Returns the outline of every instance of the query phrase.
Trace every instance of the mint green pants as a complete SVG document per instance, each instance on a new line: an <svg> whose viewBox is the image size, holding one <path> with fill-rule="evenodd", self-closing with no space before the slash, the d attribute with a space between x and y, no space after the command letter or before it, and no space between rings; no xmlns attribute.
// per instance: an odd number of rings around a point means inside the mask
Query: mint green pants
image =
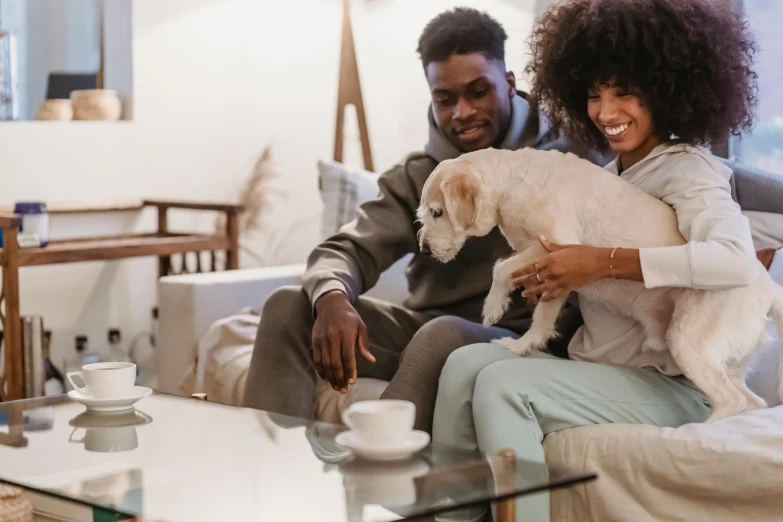
<svg viewBox="0 0 783 522"><path fill-rule="evenodd" d="M711 414L706 396L685 376L668 377L652 369L620 367L562 359L539 352L523 359L494 344L474 344L455 351L448 359L441 374L433 424L433 442L494 455L506 447L514 450L518 458L540 463L545 474L542 440L546 434L574 427L607 423L628 423L675 427L692 422L702 422ZM546 492L517 500L517 522L549 522L549 497ZM480 521L487 515L489 506L463 510L440 516L436 520Z"/></svg>

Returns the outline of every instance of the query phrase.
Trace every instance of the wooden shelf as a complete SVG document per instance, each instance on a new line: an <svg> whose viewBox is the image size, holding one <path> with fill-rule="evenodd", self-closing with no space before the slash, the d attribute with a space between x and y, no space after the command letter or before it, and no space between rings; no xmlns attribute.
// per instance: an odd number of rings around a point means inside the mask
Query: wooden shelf
<svg viewBox="0 0 783 522"><path fill-rule="evenodd" d="M90 203L57 203L47 204L47 210L49 214L72 214L116 212L140 211L144 206L143 200L118 200L117 201ZM0 213L12 213L15 206L0 206Z"/></svg>
<svg viewBox="0 0 783 522"><path fill-rule="evenodd" d="M155 207L162 209L172 208L196 210L203 210L233 213L241 213L245 208L241 205L230 203L208 203L184 201L156 200L147 199L143 201L143 206Z"/></svg>
<svg viewBox="0 0 783 522"><path fill-rule="evenodd" d="M147 256L168 256L179 253L222 250L230 249L230 239L224 235L194 234L190 235L164 234L146 234L53 241L45 248L18 249L19 267L93 261L104 261Z"/></svg>
<svg viewBox="0 0 783 522"><path fill-rule="evenodd" d="M192 272L185 260L186 254L209 252L211 260L202 264L200 255L196 256L195 272L217 271L216 252L224 251L221 264L224 270L238 269L239 239L239 216L244 207L232 203L149 200L126 200L94 203L48 204L49 214L81 214L138 211L146 207L156 209L158 217L157 232L150 233L96 237L52 241L44 248L19 249L17 229L22 221L20 216L10 213L11 207L0 207L0 225L4 248L0 248L0 267L2 274L0 289L0 324L4 332L5 357L3 373L0 377L0 398L4 401L20 399L33 392L26 391L22 359L22 340L19 291L19 269L23 267L91 261L107 261L146 256L158 257L158 276ZM181 209L219 212L225 215L225 234L173 233L168 230L168 209ZM182 255L182 267L178 272L173 269L171 255Z"/></svg>
<svg viewBox="0 0 783 522"><path fill-rule="evenodd" d="M47 203L47 210L49 214L77 214L123 212L139 211L146 207L163 208L173 208L195 210L208 210L222 212L239 213L243 211L243 206L233 203L214 203L170 200L158 200L148 199L144 200L132 199L130 200L118 200L112 201L83 203L79 202L65 203ZM13 205L0 206L0 214L12 214L14 209Z"/></svg>

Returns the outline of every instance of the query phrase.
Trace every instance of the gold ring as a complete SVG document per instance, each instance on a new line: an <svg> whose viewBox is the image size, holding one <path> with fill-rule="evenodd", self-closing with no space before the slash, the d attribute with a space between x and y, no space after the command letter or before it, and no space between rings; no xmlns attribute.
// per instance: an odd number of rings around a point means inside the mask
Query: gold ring
<svg viewBox="0 0 783 522"><path fill-rule="evenodd" d="M539 284L542 284L543 282L540 277L539 272L536 272L535 274Z"/></svg>
<svg viewBox="0 0 783 522"><path fill-rule="evenodd" d="M540 270L537 259L535 262L534 260L534 266L536 270L536 272L539 272Z"/></svg>

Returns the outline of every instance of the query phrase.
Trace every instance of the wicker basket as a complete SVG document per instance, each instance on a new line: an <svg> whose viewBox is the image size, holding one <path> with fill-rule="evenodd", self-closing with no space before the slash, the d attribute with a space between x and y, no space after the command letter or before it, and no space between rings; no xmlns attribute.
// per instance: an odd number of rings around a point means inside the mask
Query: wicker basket
<svg viewBox="0 0 783 522"><path fill-rule="evenodd" d="M22 489L6 485L0 484L0 522L33 522L33 507L29 500L25 497Z"/></svg>

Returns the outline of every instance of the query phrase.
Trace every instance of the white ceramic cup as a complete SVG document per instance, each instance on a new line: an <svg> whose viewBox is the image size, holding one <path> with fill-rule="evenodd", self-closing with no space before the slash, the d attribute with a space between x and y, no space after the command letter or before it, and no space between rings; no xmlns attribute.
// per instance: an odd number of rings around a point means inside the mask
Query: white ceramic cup
<svg viewBox="0 0 783 522"><path fill-rule="evenodd" d="M96 399L109 399L126 398L130 395L135 383L136 373L136 365L132 363L122 362L91 363L82 367L82 372L69 372L66 377L74 388ZM73 380L77 375L84 383L83 387L78 386Z"/></svg>
<svg viewBox="0 0 783 522"><path fill-rule="evenodd" d="M342 413L343 422L354 431L362 442L369 445L391 445L403 441L412 431L415 419L416 407L412 402L401 400L372 400L356 402Z"/></svg>

